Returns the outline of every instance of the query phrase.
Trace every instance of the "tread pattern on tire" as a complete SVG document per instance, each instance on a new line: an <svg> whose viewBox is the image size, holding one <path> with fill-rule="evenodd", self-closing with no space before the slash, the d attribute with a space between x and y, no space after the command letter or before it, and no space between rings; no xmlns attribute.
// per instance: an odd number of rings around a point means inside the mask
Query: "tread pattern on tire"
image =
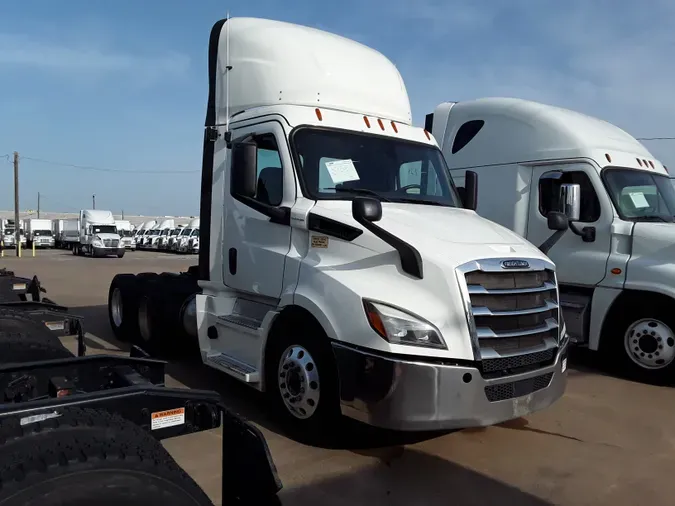
<svg viewBox="0 0 675 506"><path fill-rule="evenodd" d="M159 442L141 428L118 415L102 410L74 408L59 409L59 416L21 426L17 417L0 421L0 505L14 494L49 479L98 470L140 473L158 478L166 484L166 490L159 491L170 494L182 491L183 500L192 499L187 504L198 506L213 505L205 493L175 461ZM164 504L167 497L158 497L158 504ZM63 497L67 498L68 491L64 490ZM59 494L58 489L49 493ZM169 504L182 504L169 501Z"/></svg>

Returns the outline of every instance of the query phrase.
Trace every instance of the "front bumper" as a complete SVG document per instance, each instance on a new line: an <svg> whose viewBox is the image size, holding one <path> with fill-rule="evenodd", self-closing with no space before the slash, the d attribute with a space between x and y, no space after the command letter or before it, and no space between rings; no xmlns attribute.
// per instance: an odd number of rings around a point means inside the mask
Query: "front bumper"
<svg viewBox="0 0 675 506"><path fill-rule="evenodd" d="M341 409L344 415L377 427L407 431L456 429L492 425L531 414L549 407L564 394L567 381L568 342L561 347L551 365L537 369L504 377L485 379L475 365L452 365L435 362L423 362L412 356L410 360L379 355L369 351L362 351L334 342L333 349L337 361L340 380Z"/></svg>

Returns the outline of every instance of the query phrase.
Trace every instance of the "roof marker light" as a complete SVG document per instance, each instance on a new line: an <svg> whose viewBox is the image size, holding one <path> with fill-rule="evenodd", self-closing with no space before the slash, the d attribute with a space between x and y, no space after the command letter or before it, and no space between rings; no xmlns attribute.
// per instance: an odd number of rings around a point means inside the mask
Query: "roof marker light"
<svg viewBox="0 0 675 506"><path fill-rule="evenodd" d="M431 140L430 134L425 128L424 132L428 140Z"/></svg>
<svg viewBox="0 0 675 506"><path fill-rule="evenodd" d="M647 160L644 159L642 160L645 167L648 167L648 163Z"/></svg>
<svg viewBox="0 0 675 506"><path fill-rule="evenodd" d="M384 125L381 119L377 118L379 119L377 120L379 125L382 130L384 130Z"/></svg>
<svg viewBox="0 0 675 506"><path fill-rule="evenodd" d="M642 161L638 158L636 158L637 161L640 167L642 166Z"/></svg>
<svg viewBox="0 0 675 506"><path fill-rule="evenodd" d="M370 122L367 116L363 116L364 121L367 127L369 128L371 127Z"/></svg>
<svg viewBox="0 0 675 506"><path fill-rule="evenodd" d="M649 164L653 170L655 167L653 161L649 160Z"/></svg>
<svg viewBox="0 0 675 506"><path fill-rule="evenodd" d="M612 160L609 154L607 153L605 153L605 158L606 156L607 161L611 163Z"/></svg>
<svg viewBox="0 0 675 506"><path fill-rule="evenodd" d="M398 130L394 121L391 121L391 125L393 130L394 130L395 133L398 133Z"/></svg>
<svg viewBox="0 0 675 506"><path fill-rule="evenodd" d="M319 108L316 108L315 111L317 117L319 121L322 121L322 114Z"/></svg>

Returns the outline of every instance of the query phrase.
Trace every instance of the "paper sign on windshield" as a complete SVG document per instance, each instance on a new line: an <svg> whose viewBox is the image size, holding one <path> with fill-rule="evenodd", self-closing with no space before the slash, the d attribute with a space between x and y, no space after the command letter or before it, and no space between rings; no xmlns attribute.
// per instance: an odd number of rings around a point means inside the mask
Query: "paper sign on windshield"
<svg viewBox="0 0 675 506"><path fill-rule="evenodd" d="M355 167L351 159L346 159L344 160L338 160L326 162L325 165L334 184L338 184L349 181L355 181L360 179Z"/></svg>
<svg viewBox="0 0 675 506"><path fill-rule="evenodd" d="M629 196L633 204L636 209L642 209L651 207L649 203L642 192L629 192Z"/></svg>

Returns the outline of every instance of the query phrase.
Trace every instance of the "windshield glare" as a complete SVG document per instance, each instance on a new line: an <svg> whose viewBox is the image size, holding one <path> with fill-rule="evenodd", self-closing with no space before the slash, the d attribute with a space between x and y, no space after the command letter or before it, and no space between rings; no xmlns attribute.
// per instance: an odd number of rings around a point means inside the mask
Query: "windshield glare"
<svg viewBox="0 0 675 506"><path fill-rule="evenodd" d="M52 231L48 230L36 230L32 233L36 236L50 236L52 235Z"/></svg>
<svg viewBox="0 0 675 506"><path fill-rule="evenodd" d="M337 199L350 200L358 194L378 196L384 201L439 205L461 207L459 197L450 177L444 158L436 147L392 138L358 134L333 130L318 130L311 128L303 128L294 133L292 139L293 149L300 163L302 176L309 197L316 199Z"/></svg>
<svg viewBox="0 0 675 506"><path fill-rule="evenodd" d="M662 221L672 221L675 216L675 187L667 176L642 170L613 168L607 168L602 175L618 212L622 219L633 221L657 220Z"/></svg>

